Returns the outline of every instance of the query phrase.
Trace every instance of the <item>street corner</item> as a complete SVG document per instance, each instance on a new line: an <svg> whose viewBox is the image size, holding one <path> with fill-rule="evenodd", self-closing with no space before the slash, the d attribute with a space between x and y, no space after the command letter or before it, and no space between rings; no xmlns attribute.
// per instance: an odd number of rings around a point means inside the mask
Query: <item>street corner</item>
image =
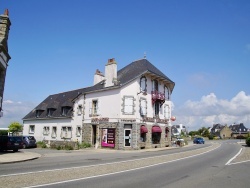
<svg viewBox="0 0 250 188"><path fill-rule="evenodd" d="M41 154L36 153L32 152L20 151L16 152L8 151L6 152L1 152L0 155L0 164L4 164L11 163L21 162L31 160L37 159L41 157Z"/></svg>

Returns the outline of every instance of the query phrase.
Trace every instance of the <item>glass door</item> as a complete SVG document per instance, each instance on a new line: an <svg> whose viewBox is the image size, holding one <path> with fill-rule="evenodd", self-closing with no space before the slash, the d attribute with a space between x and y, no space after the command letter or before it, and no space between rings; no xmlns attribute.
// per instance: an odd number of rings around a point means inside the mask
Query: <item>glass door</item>
<svg viewBox="0 0 250 188"><path fill-rule="evenodd" d="M131 133L131 129L125 129L124 132L124 146L127 147L131 146L131 142L132 138Z"/></svg>

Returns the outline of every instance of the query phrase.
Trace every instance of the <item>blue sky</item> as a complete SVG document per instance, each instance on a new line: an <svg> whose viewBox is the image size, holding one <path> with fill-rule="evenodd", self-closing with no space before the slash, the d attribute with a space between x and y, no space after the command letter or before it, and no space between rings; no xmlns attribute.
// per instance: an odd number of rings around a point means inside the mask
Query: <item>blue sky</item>
<svg viewBox="0 0 250 188"><path fill-rule="evenodd" d="M243 123L250 128L250 71L250 0L156 0L35 0L25 0L21 1L7 0L0 0L0 12L3 13L5 9L9 8L9 16L12 24L9 36L9 53L12 58L9 62L5 86L3 107L4 115L0 120L0 127L6 127L13 121L22 122L23 117L50 94L72 90L93 85L93 76L97 68L104 72L104 66L108 58L115 58L120 69L135 60L143 58L145 52L149 61L161 70L176 83L172 96L174 107L172 114L178 119L173 124L184 123L191 131L202 126L208 127L216 123L228 124L237 123Z"/></svg>

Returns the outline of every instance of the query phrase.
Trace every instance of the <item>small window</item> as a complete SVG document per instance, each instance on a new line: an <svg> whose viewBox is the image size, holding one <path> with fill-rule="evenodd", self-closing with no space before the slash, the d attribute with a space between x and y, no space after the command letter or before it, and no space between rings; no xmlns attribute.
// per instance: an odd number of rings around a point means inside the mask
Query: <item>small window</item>
<svg viewBox="0 0 250 188"><path fill-rule="evenodd" d="M81 136L81 127L79 126L77 126L76 132L76 136L79 136L77 137Z"/></svg>
<svg viewBox="0 0 250 188"><path fill-rule="evenodd" d="M34 134L35 132L35 125L30 125L29 128L29 132L30 134Z"/></svg>
<svg viewBox="0 0 250 188"><path fill-rule="evenodd" d="M146 83L147 81L145 76L144 76L140 78L140 90L144 92L148 91L147 90L146 87L147 87Z"/></svg>
<svg viewBox="0 0 250 188"><path fill-rule="evenodd" d="M56 138L57 136L57 127L52 127L52 132L51 136L52 138Z"/></svg>
<svg viewBox="0 0 250 188"><path fill-rule="evenodd" d="M154 116L159 116L160 108L160 103L159 102L155 102L154 105Z"/></svg>
<svg viewBox="0 0 250 188"><path fill-rule="evenodd" d="M63 128L62 126L61 133L61 138L65 139L66 138L72 138L72 127L70 126L64 126Z"/></svg>
<svg viewBox="0 0 250 188"><path fill-rule="evenodd" d="M82 105L78 105L77 112L78 115L81 115L83 111L83 109Z"/></svg>
<svg viewBox="0 0 250 188"><path fill-rule="evenodd" d="M46 125L43 129L43 135L49 135L49 127L47 126Z"/></svg>

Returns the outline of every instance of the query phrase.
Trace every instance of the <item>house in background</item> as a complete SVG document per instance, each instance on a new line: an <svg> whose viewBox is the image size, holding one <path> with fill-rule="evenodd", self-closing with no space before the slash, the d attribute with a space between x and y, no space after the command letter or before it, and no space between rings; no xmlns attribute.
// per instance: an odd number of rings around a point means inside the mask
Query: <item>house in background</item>
<svg viewBox="0 0 250 188"><path fill-rule="evenodd" d="M0 15L0 117L4 116L3 115L3 111L2 106L4 90L6 74L8 65L8 62L10 59L11 58L8 52L8 37L11 23L8 15L9 13L7 8L4 13L5 14Z"/></svg>
<svg viewBox="0 0 250 188"><path fill-rule="evenodd" d="M223 139L230 138L231 138L231 134L232 132L230 128L226 125L216 124L215 123L211 129L211 132L209 132L213 135Z"/></svg>
<svg viewBox="0 0 250 188"><path fill-rule="evenodd" d="M243 123L239 123L241 124L233 124L228 127L231 129L232 133L231 137L236 138L238 137L236 136L242 135L246 137L249 133L247 128L245 127Z"/></svg>
<svg viewBox="0 0 250 188"><path fill-rule="evenodd" d="M105 74L97 70L94 76L94 85L89 87L56 94L49 96L23 118L23 123L24 127L23 132L24 135L32 135L36 137L37 141L45 140L48 144L61 142L65 141L90 143L93 146L101 148L109 148L130 150L135 149L163 147L169 146L171 142L171 96L175 83L146 59L136 60L117 72L117 62L113 58L108 60L105 66Z"/></svg>
<svg viewBox="0 0 250 188"><path fill-rule="evenodd" d="M180 136L183 132L184 135L187 135L187 131L186 126L185 126L182 124L177 124L179 125L174 125L172 126L172 130L175 131L171 134L176 137L176 136Z"/></svg>

